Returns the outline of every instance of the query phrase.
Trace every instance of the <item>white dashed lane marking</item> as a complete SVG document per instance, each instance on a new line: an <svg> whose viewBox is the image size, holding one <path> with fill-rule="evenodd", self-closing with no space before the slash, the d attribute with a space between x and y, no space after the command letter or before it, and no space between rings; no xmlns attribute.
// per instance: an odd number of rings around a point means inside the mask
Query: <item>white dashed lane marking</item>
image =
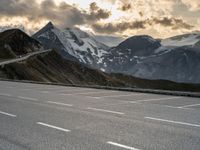
<svg viewBox="0 0 200 150"><path fill-rule="evenodd" d="M62 103L59 102L47 101L47 103L59 105L72 107L74 105L70 104Z"/></svg>
<svg viewBox="0 0 200 150"><path fill-rule="evenodd" d="M115 111L108 110L96 108L89 107L86 109L91 110L103 112L111 113L120 115L124 115L124 113Z"/></svg>
<svg viewBox="0 0 200 150"><path fill-rule="evenodd" d="M106 143L117 147L119 147L124 149L133 150L139 150L139 149L132 147L121 144L109 141Z"/></svg>
<svg viewBox="0 0 200 150"><path fill-rule="evenodd" d="M70 132L70 130L59 127L52 125L41 122L37 122L38 125L41 125L46 127L51 128L62 131L66 132Z"/></svg>
<svg viewBox="0 0 200 150"><path fill-rule="evenodd" d="M6 112L0 111L0 115L1 114L12 117L16 117L17 116Z"/></svg>
<svg viewBox="0 0 200 150"><path fill-rule="evenodd" d="M146 119L153 120L163 122L172 123L182 125L191 126L196 127L200 127L200 124L195 124L183 122L176 121L163 119L159 118L147 117L144 118Z"/></svg>
<svg viewBox="0 0 200 150"><path fill-rule="evenodd" d="M39 100L35 98L25 97L21 96L17 96L17 98L25 100L36 101L37 101Z"/></svg>

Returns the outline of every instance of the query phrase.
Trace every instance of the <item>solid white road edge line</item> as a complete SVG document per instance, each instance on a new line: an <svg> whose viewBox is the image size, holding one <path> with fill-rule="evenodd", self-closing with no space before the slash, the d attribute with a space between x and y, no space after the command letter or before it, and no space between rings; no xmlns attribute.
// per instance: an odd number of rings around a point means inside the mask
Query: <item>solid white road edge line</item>
<svg viewBox="0 0 200 150"><path fill-rule="evenodd" d="M183 125L191 126L196 127L200 127L200 124L195 124L183 122L175 121L171 120L167 120L158 118L149 117L145 117L145 119L148 119L158 121L171 123Z"/></svg>
<svg viewBox="0 0 200 150"><path fill-rule="evenodd" d="M183 97L171 97L169 98L162 98L152 99L140 100L132 101L135 102L142 102L155 101L166 100L175 99L179 99ZM130 103L132 103L131 101Z"/></svg>
<svg viewBox="0 0 200 150"><path fill-rule="evenodd" d="M112 145L122 148L130 150L139 150L139 149L132 147L120 144L114 142L108 141L107 143L111 145Z"/></svg>
<svg viewBox="0 0 200 150"><path fill-rule="evenodd" d="M111 113L115 114L124 115L124 113L115 111L108 110L95 108L90 107L86 108L89 110L93 110L98 111Z"/></svg>
<svg viewBox="0 0 200 150"><path fill-rule="evenodd" d="M70 132L70 130L62 128L52 125L41 122L37 122L38 125L40 125L51 128L62 131L66 132Z"/></svg>
<svg viewBox="0 0 200 150"><path fill-rule="evenodd" d="M93 96L89 96L89 97L96 98L96 99L103 98L116 97L121 97L132 96L141 95L145 95L143 94L125 94L123 95L116 95L102 96L95 96L97 97Z"/></svg>
<svg viewBox="0 0 200 150"><path fill-rule="evenodd" d="M16 117L16 115L15 115L1 111L0 110L0 114L1 114L12 117Z"/></svg>
<svg viewBox="0 0 200 150"><path fill-rule="evenodd" d="M177 107L180 108L185 108L197 106L200 106L200 104L191 104L193 105L188 105Z"/></svg>
<svg viewBox="0 0 200 150"><path fill-rule="evenodd" d="M114 93L118 91L98 91L100 92L96 91L94 92L86 92L78 93L74 93L75 95L78 94L77 95L81 94L79 95L90 94L97 94L106 93L104 94L109 93Z"/></svg>
<svg viewBox="0 0 200 150"><path fill-rule="evenodd" d="M48 101L46 102L49 103L59 105L67 106L72 107L74 105L70 104L62 103L58 102Z"/></svg>

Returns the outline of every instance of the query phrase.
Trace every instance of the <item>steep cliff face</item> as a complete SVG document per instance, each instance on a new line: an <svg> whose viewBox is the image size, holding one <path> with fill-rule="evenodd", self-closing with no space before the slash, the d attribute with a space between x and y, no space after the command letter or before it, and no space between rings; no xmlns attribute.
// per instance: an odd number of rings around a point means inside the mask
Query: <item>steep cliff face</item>
<svg viewBox="0 0 200 150"><path fill-rule="evenodd" d="M77 28L69 28L61 30L57 28L50 22L48 24L35 34L32 37L36 39L42 43L45 47L46 48L53 48L57 49L62 56L63 58L72 60L78 62L83 63L89 67L98 69L100 67L98 67L101 62L101 60L102 56L106 53L109 48L109 47L99 42L91 35Z"/></svg>

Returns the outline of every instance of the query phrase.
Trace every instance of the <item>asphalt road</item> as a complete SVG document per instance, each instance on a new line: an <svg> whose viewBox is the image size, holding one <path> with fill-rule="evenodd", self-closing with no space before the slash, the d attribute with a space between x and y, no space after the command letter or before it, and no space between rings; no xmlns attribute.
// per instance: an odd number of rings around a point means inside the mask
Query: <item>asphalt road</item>
<svg viewBox="0 0 200 150"><path fill-rule="evenodd" d="M0 81L0 150L200 150L200 98L195 98L161 95L140 93L106 90L98 89L82 88L35 84L10 82Z"/></svg>

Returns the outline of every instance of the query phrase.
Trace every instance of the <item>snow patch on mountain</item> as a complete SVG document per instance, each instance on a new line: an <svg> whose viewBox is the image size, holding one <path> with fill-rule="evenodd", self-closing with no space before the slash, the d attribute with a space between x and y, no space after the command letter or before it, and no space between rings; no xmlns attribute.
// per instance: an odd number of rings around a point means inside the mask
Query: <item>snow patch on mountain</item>
<svg viewBox="0 0 200 150"><path fill-rule="evenodd" d="M172 46L177 47L184 46L193 45L197 43L199 40L200 42L200 34L186 34L184 35L178 36L162 40L161 43L163 46Z"/></svg>
<svg viewBox="0 0 200 150"><path fill-rule="evenodd" d="M94 38L98 41L105 44L106 45L110 47L114 47L118 45L123 41L126 40L124 38L115 36L110 36L104 35L106 36L102 35L94 35Z"/></svg>
<svg viewBox="0 0 200 150"><path fill-rule="evenodd" d="M110 48L109 47L96 40L93 36L77 28L67 28L63 30L61 30L57 28L50 22L42 29L34 35L32 36L37 39L43 44L49 48L54 48L54 44L56 49L61 50L63 55L67 54L67 59L71 56L75 57L78 61L92 67L96 68L100 67L98 66L102 61L102 56L107 53L109 53L106 51ZM49 41L50 42L52 43L50 45ZM50 46L50 47L47 46L51 45Z"/></svg>

